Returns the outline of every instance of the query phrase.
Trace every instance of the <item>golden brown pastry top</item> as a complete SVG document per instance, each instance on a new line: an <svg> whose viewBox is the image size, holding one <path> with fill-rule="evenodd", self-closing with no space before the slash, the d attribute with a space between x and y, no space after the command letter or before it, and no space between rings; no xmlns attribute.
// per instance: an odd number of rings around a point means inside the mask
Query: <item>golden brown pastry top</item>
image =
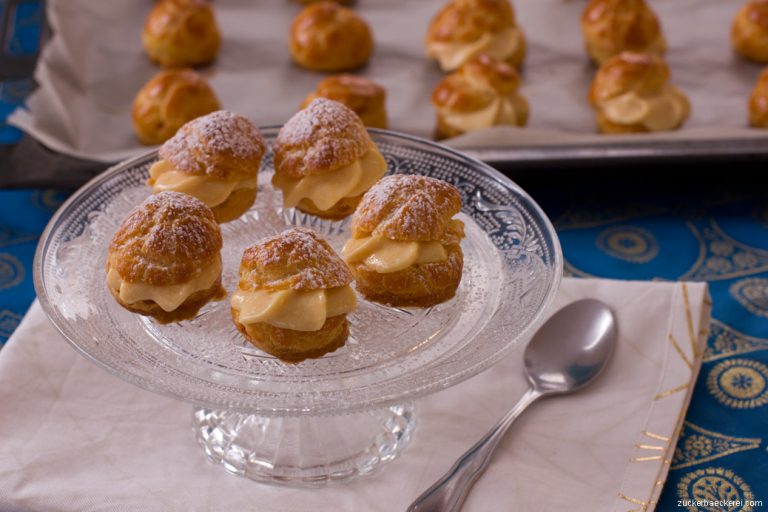
<svg viewBox="0 0 768 512"><path fill-rule="evenodd" d="M624 52L611 58L601 65L593 81L588 100L594 105L631 91L635 92L640 95L652 95L659 92L668 81L670 76L669 68L663 59L659 55Z"/></svg>
<svg viewBox="0 0 768 512"><path fill-rule="evenodd" d="M430 23L427 35L427 42L471 42L476 40L486 33L495 33L515 26L515 19L514 12L508 0L453 0L441 9Z"/></svg>
<svg viewBox="0 0 768 512"><path fill-rule="evenodd" d="M263 239L246 249L241 260L239 289L244 291L265 290L270 292L290 289L302 291L335 288L348 285L352 280L352 275L346 264L335 252L328 243L311 230L304 228L293 228L271 237Z"/></svg>
<svg viewBox="0 0 768 512"><path fill-rule="evenodd" d="M652 45L655 52L665 52L666 44L661 33L661 28L657 17L644 0L591 0L582 14L581 23L590 51L594 59L600 62L622 51L649 51Z"/></svg>
<svg viewBox="0 0 768 512"><path fill-rule="evenodd" d="M444 78L433 91L432 102L437 108L447 108L453 111L462 112L467 112L481 109L487 106L499 96L507 96L515 93L520 85L520 77L516 70L506 63L483 54L467 62L456 72Z"/></svg>
<svg viewBox="0 0 768 512"><path fill-rule="evenodd" d="M749 114L750 124L755 127L759 127L764 128L768 127L768 67L762 71L752 92L749 101Z"/></svg>
<svg viewBox="0 0 768 512"><path fill-rule="evenodd" d="M310 103L308 107L296 113L280 130L274 144L274 164L276 173L284 173L293 178L300 178L310 175L327 173L352 164L368 151L372 142L364 126L357 115L349 108L338 102L323 98L317 98Z"/></svg>
<svg viewBox="0 0 768 512"><path fill-rule="evenodd" d="M384 177L365 193L353 217L351 227L353 238L361 238L372 236L379 236L398 241L439 241L445 245L458 244L463 235L463 228L450 220L461 210L461 197L457 188L441 180L423 176L398 174Z"/></svg>
<svg viewBox="0 0 768 512"><path fill-rule="evenodd" d="M314 70L327 71L337 71L361 66L368 60L373 48L373 39L369 25L354 11L333 2L326 1L308 5L293 20L290 32L290 47L292 56L299 64Z"/></svg>
<svg viewBox="0 0 768 512"><path fill-rule="evenodd" d="M257 126L244 116L224 110L220 110L191 121L183 126L174 136L161 146L159 153L161 158L170 161L177 170L193 175L207 175L224 180L239 180L251 178L257 175L266 147L264 140Z"/></svg>
<svg viewBox="0 0 768 512"><path fill-rule="evenodd" d="M221 42L221 38L212 8L206 0L161 0L156 2L146 19L142 34L142 41L150 59L166 67L172 67L204 64L213 60L218 52Z"/></svg>
<svg viewBox="0 0 768 512"><path fill-rule="evenodd" d="M131 211L118 228L110 244L106 270L114 268L123 280L130 283L140 283L158 286L178 284L188 281L218 256L222 247L221 231L210 208L194 197L177 192L163 192L151 196Z"/></svg>
<svg viewBox="0 0 768 512"><path fill-rule="evenodd" d="M162 71L147 82L137 95L132 106L132 118L136 132L142 142L146 144L159 144L172 137L183 124L201 115L220 109L220 104L213 91L202 77L191 69L171 69Z"/></svg>
<svg viewBox="0 0 768 512"><path fill-rule="evenodd" d="M742 8L736 18L741 18L767 30L768 30L768 0L749 0Z"/></svg>
<svg viewBox="0 0 768 512"><path fill-rule="evenodd" d="M364 77L347 74L341 74L327 77L318 84L315 90L303 100L301 108L305 108L315 99L321 97L340 102L352 110L364 121L368 116L378 115L376 111L383 109L386 96L385 88Z"/></svg>

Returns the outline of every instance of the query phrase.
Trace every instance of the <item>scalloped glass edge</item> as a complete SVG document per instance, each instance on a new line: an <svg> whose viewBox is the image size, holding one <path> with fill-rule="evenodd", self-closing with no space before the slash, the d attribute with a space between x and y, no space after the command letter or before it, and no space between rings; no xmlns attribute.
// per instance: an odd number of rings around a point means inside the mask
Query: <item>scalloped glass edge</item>
<svg viewBox="0 0 768 512"><path fill-rule="evenodd" d="M109 373L143 389L201 407L229 410L264 415L287 416L304 415L309 416L351 413L395 405L445 389L461 382L485 370L504 357L523 341L529 339L542 322L559 288L563 272L563 257L560 243L551 221L536 202L516 183L485 163L460 152L425 139L387 130L367 129L372 134L435 148L457 160L484 173L503 187L513 190L520 198L526 201L531 209L539 218L545 231L551 236L554 272L552 280L540 307L529 323L519 334L494 353L440 380L434 380L400 393L383 394L375 399L328 408L306 407L245 407L235 402L208 401L199 397L185 396L155 385L134 374L104 363L79 346L66 326L67 320L60 316L48 298L42 273L42 266L51 235L71 207L85 194L123 170L156 158L157 149L150 150L145 154L117 163L90 180L68 198L50 220L40 238L33 261L33 277L36 294L43 310L56 329L76 351ZM276 132L281 126L259 127L263 133Z"/></svg>

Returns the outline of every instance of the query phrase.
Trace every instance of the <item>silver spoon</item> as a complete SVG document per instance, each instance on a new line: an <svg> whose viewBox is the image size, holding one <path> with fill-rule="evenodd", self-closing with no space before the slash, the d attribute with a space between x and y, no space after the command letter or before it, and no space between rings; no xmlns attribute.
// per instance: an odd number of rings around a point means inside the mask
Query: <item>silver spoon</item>
<svg viewBox="0 0 768 512"><path fill-rule="evenodd" d="M488 465L497 446L514 420L534 401L543 396L569 393L580 389L591 383L602 371L610 357L616 343L617 331L614 315L604 303L591 299L583 299L570 304L558 311L543 324L526 347L524 355L525 370L531 386L513 408L479 441L459 458L448 472L414 501L406 511L411 512L456 512L460 509L473 485Z"/></svg>

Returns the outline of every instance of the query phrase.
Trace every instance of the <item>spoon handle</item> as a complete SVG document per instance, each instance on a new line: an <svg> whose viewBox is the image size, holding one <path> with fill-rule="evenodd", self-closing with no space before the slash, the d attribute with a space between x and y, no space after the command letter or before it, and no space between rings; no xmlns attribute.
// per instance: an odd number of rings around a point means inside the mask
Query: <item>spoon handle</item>
<svg viewBox="0 0 768 512"><path fill-rule="evenodd" d="M416 499L407 510L407 512L458 512L465 500L472 486L488 465L497 446L512 423L529 405L543 394L530 387L514 407L481 439L460 457L446 474Z"/></svg>

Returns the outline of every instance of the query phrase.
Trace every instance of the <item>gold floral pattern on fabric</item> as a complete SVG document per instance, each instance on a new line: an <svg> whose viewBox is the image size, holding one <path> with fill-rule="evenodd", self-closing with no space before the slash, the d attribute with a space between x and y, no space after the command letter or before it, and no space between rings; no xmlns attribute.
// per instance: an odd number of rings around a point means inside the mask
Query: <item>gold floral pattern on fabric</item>
<svg viewBox="0 0 768 512"><path fill-rule="evenodd" d="M718 467L708 467L688 473L677 484L677 494L683 505L689 512L711 512L716 510L726 512L752 512L754 508L750 502L754 500L754 496L749 485L731 470ZM691 501L713 503L733 503L733 505L718 506L714 508L710 506L691 503Z"/></svg>
<svg viewBox="0 0 768 512"><path fill-rule="evenodd" d="M709 430L687 421L683 425L672 463L672 469L679 469L724 457L737 452L749 450L758 449L762 442L760 438L746 438L731 436Z"/></svg>
<svg viewBox="0 0 768 512"><path fill-rule="evenodd" d="M600 250L613 257L633 263L646 263L652 260L659 254L659 244L654 235L650 231L637 226L621 225L608 228L599 233L596 240L597 245Z"/></svg>
<svg viewBox="0 0 768 512"><path fill-rule="evenodd" d="M768 339L751 336L738 331L730 326L716 319L712 319L711 326L711 334L708 340L704 357L704 362L709 362L732 356L768 349Z"/></svg>
<svg viewBox="0 0 768 512"><path fill-rule="evenodd" d="M707 379L707 388L711 395L719 402L729 407L741 409L748 409L755 408L768 404L768 366L755 360L738 358L724 361L718 364L710 370Z"/></svg>
<svg viewBox="0 0 768 512"><path fill-rule="evenodd" d="M733 283L729 288L729 292L734 299L745 308L752 313L758 316L768 318L768 279L762 278L746 278Z"/></svg>
<svg viewBox="0 0 768 512"><path fill-rule="evenodd" d="M678 278L681 280L716 280L731 279L761 272L768 270L768 251L752 247L737 241L726 234L712 218L707 224L697 226L692 222L687 223L689 228L700 243L699 256L693 266L683 275Z"/></svg>
<svg viewBox="0 0 768 512"><path fill-rule="evenodd" d="M14 256L8 253L0 253L0 290L8 289L17 285L23 281L26 273L23 264Z"/></svg>

